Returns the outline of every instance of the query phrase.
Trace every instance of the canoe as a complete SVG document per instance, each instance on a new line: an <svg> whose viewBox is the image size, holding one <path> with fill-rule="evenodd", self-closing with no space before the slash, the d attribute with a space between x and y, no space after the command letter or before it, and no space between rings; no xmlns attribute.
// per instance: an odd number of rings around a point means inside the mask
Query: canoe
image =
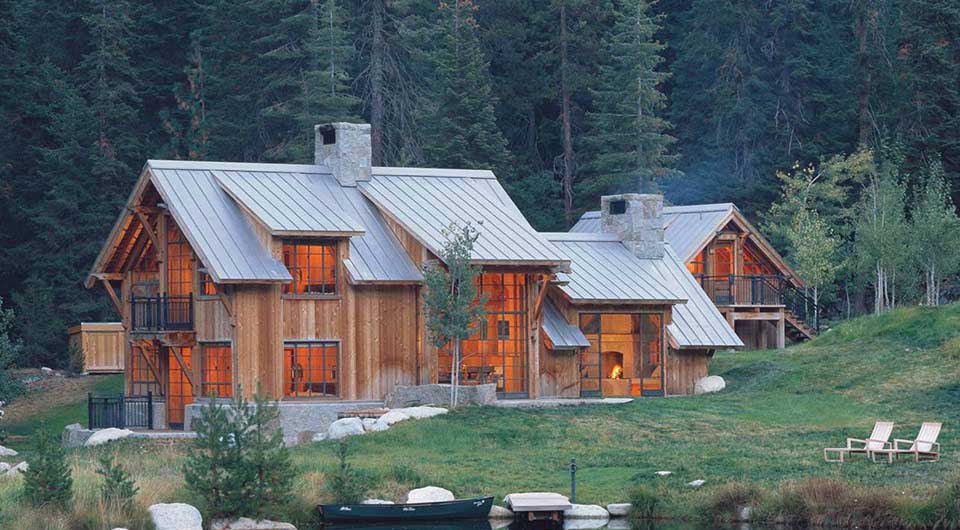
<svg viewBox="0 0 960 530"><path fill-rule="evenodd" d="M389 521L440 521L447 520L484 518L488 516L493 502L493 497L480 497L476 498L442 502L411 504L325 504L317 507L323 522L366 522Z"/></svg>

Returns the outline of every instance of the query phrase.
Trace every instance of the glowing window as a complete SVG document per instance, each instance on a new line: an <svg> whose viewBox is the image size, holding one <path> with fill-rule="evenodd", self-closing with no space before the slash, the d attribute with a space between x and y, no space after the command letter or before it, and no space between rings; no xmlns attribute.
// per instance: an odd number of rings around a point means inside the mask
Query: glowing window
<svg viewBox="0 0 960 530"><path fill-rule="evenodd" d="M285 265L293 278L292 282L284 285L283 290L285 294L306 294L329 295L336 294L337 247L334 241L293 241L283 243L283 260Z"/></svg>

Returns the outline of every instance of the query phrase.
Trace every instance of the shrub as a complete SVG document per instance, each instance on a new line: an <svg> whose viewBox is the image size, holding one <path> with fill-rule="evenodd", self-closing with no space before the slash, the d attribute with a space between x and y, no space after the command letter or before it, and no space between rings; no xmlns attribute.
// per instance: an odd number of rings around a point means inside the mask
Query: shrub
<svg viewBox="0 0 960 530"><path fill-rule="evenodd" d="M75 376L82 374L84 370L85 362L85 353L80 345L75 343L69 345L67 353L68 354L67 371L68 375Z"/></svg>
<svg viewBox="0 0 960 530"><path fill-rule="evenodd" d="M105 455L99 459L97 473L104 478L101 487L101 498L108 503L115 503L124 508L128 508L138 491L134 481L130 478L126 471L121 464L115 462L112 457Z"/></svg>
<svg viewBox="0 0 960 530"><path fill-rule="evenodd" d="M9 369L22 353L23 345L21 341L11 339L10 333L14 325L15 317L12 309L3 309L3 299L0 297L0 400L9 401L23 392L23 384L11 374Z"/></svg>
<svg viewBox="0 0 960 530"><path fill-rule="evenodd" d="M734 519L739 509L743 507L756 508L761 498L761 491L755 486L736 482L723 484L711 495L703 512L704 518L713 521L726 521Z"/></svg>
<svg viewBox="0 0 960 530"><path fill-rule="evenodd" d="M197 437L188 450L183 472L187 487L201 499L203 508L211 518L223 518L277 516L283 514L290 500L294 474L288 451L283 442L282 433L276 426L279 416L279 409L258 394L251 406L239 392L231 408L215 401L203 409L195 424Z"/></svg>
<svg viewBox="0 0 960 530"><path fill-rule="evenodd" d="M662 488L655 488L647 484L637 484L630 490L629 497L632 508L630 512L630 517L638 521L654 519L658 517L663 502L664 492Z"/></svg>
<svg viewBox="0 0 960 530"><path fill-rule="evenodd" d="M933 495L924 511L926 515L923 526L938 528L960 528L960 476L941 488Z"/></svg>
<svg viewBox="0 0 960 530"><path fill-rule="evenodd" d="M327 474L326 488L335 503L352 504L361 502L373 484L372 478L365 473L352 467L348 462L349 444L343 439L337 446L336 454L338 462L337 466Z"/></svg>
<svg viewBox="0 0 960 530"><path fill-rule="evenodd" d="M55 434L41 426L34 435L35 453L28 461L29 468L24 474L24 495L26 500L36 506L46 506L50 505L64 508L68 506L72 497L72 482L71 471L66 461L66 456L59 439Z"/></svg>

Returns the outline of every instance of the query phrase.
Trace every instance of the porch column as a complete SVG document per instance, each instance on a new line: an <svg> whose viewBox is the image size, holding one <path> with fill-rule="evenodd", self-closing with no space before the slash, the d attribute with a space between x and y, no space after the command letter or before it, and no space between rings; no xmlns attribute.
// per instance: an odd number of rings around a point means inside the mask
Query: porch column
<svg viewBox="0 0 960 530"><path fill-rule="evenodd" d="M779 317L777 321L777 333L776 335L777 349L785 349L785 314L783 308L779 312Z"/></svg>

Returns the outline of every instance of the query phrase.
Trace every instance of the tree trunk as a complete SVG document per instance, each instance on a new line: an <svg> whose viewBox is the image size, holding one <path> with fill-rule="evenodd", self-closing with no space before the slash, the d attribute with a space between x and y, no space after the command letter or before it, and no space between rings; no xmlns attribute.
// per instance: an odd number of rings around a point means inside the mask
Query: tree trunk
<svg viewBox="0 0 960 530"><path fill-rule="evenodd" d="M371 148L372 164L376 166L383 165L383 135L385 108L384 77L386 46L384 32L385 0L372 0L372 40L370 72L370 110L371 132Z"/></svg>
<svg viewBox="0 0 960 530"><path fill-rule="evenodd" d="M461 359L461 340L457 337L453 342L453 355L451 385L451 408L456 408L458 403L458 393Z"/></svg>
<svg viewBox="0 0 960 530"><path fill-rule="evenodd" d="M565 0L560 0L560 59L562 114L563 160L563 171L562 184L564 204L564 211L566 227L571 228L573 221L573 156L571 113L571 101L569 84L568 59L568 41Z"/></svg>

